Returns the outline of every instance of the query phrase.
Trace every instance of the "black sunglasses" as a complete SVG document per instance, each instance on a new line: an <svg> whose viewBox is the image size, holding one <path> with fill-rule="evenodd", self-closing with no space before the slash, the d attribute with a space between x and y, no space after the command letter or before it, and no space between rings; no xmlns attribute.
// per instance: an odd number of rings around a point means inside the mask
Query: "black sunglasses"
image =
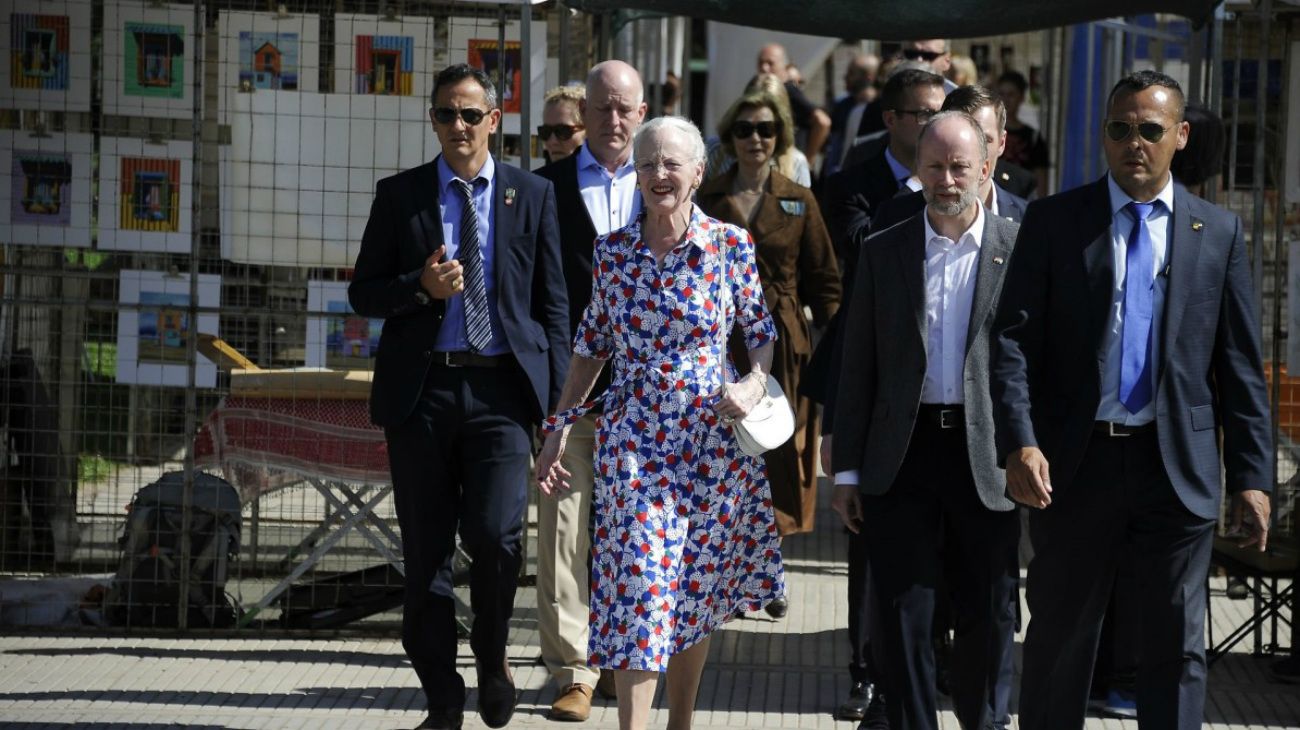
<svg viewBox="0 0 1300 730"><path fill-rule="evenodd" d="M917 49L906 49L902 51L902 55L905 59L912 60L922 60L928 62L932 62L947 52L939 52Z"/></svg>
<svg viewBox="0 0 1300 730"><path fill-rule="evenodd" d="M489 113L478 109L470 108L457 109L445 107L440 107L433 110L434 120L439 124L446 125L453 124L458 115L468 126L478 126Z"/></svg>
<svg viewBox="0 0 1300 730"><path fill-rule="evenodd" d="M539 125L537 128L537 135L544 141L548 141L552 135L556 136L558 140L565 141L570 140L576 132L586 129L583 125L570 125L558 124L556 125Z"/></svg>
<svg viewBox="0 0 1300 730"><path fill-rule="evenodd" d="M761 121L756 123L745 121L736 121L731 126L730 130L731 136L735 139L747 139L757 131L760 138L765 139L769 139L773 138L777 135L778 127L776 122L772 121Z"/></svg>
<svg viewBox="0 0 1300 730"><path fill-rule="evenodd" d="M1122 142L1130 138L1135 128L1140 137L1150 143L1158 143L1171 127L1162 127L1159 123L1151 122L1134 123L1118 120L1108 120L1105 125L1105 133L1112 141Z"/></svg>

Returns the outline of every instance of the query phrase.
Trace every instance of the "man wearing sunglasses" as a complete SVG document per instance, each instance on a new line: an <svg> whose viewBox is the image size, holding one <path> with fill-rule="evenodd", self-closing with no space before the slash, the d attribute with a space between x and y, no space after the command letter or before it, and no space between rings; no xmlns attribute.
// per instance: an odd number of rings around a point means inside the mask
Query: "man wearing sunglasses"
<svg viewBox="0 0 1300 730"><path fill-rule="evenodd" d="M937 74L944 77L944 83L945 93L950 92L957 88L957 84L946 77L951 65L951 56L947 40L941 39L929 39L927 40L917 40L904 42L898 56L906 60L922 61L930 64Z"/></svg>
<svg viewBox="0 0 1300 730"><path fill-rule="evenodd" d="M575 154L539 169L537 173L554 184L559 215L563 264L574 335L591 295L594 238L630 224L641 211L641 199L631 158L632 135L646 116L642 79L634 67L613 59L596 65L589 73L581 111L588 138ZM587 666L590 579L587 560L591 545L588 523L594 481L593 456L598 407L573 425L562 464L571 474L569 490L539 500L538 595L539 612L538 623L542 657L559 691L548 716L555 721L585 721L589 716L593 692L597 686L607 697L613 694L612 673L605 675ZM591 397L596 399L609 385L608 368L594 386Z"/></svg>
<svg viewBox="0 0 1300 730"><path fill-rule="evenodd" d="M1176 80L1158 72L1141 71L1121 79L1108 98L1102 141L1110 172L1095 183L1034 202L1027 209L995 322L993 397L999 460L1005 464L1009 497L1032 508L1029 525L1035 554L1027 579L1028 624L1020 696L1020 727L1025 730L1071 730L1082 727L1102 618L1120 559L1129 560L1141 588L1136 598L1140 622L1136 705L1141 727L1189 730L1202 727L1207 669L1203 635L1207 596L1206 581L1222 488L1230 494L1233 527L1245 529L1241 546L1266 549L1273 456L1256 305L1240 218L1189 193L1170 174L1171 158L1187 141L1183 94Z"/></svg>
<svg viewBox="0 0 1300 730"><path fill-rule="evenodd" d="M457 533L471 559L470 589L474 618L470 643L476 659L479 715L489 727L504 727L513 713L517 694L506 659L507 636L522 556L521 548L533 430L554 407L568 367L570 334L553 191L550 182L493 159L487 145L500 120L496 89L485 72L460 63L435 75L430 118L443 151L434 161L379 181L348 294L352 307L363 316L384 318L370 402L371 419L385 430L405 565L403 645L426 693L428 716L420 728L461 728L466 684L457 671L457 632L452 583L452 562Z"/></svg>

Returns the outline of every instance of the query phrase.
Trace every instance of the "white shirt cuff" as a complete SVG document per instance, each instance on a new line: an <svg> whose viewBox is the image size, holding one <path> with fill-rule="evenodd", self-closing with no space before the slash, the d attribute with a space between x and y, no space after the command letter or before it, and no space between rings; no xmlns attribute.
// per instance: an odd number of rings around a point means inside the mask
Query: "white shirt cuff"
<svg viewBox="0 0 1300 730"><path fill-rule="evenodd" d="M858 486L860 478L860 470L848 470L834 473L834 484L837 486Z"/></svg>

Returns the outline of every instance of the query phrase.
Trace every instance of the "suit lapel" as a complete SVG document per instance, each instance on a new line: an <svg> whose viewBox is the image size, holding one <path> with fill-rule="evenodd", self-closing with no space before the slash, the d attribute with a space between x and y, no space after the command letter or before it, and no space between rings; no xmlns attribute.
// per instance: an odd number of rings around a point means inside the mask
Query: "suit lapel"
<svg viewBox="0 0 1300 730"><path fill-rule="evenodd" d="M1002 225L990 214L986 211L983 235L979 253L979 264L976 274L975 291L972 303L964 356L969 354L970 348L976 339L975 334L990 314L1006 268L1007 261L1010 255L1012 242L1004 239L1001 235Z"/></svg>
<svg viewBox="0 0 1300 730"><path fill-rule="evenodd" d="M907 230L897 248L897 252L901 278L905 283L911 303L916 325L915 329L923 346L927 339L925 286L925 226L921 216L926 215L923 211L906 222Z"/></svg>
<svg viewBox="0 0 1300 730"><path fill-rule="evenodd" d="M1171 213L1166 240L1167 251L1166 258L1168 275L1164 309L1164 320L1161 347L1161 357L1157 374L1157 387L1164 372L1164 366L1173 351L1182 317L1186 308L1191 283L1193 279L1202 245L1201 236L1203 221L1192 213L1189 201L1190 194L1180 185L1174 184L1174 209Z"/></svg>
<svg viewBox="0 0 1300 730"><path fill-rule="evenodd" d="M1099 181L1094 183L1090 191L1090 200L1080 207L1081 219L1076 222L1077 228L1087 243L1082 250L1083 264L1086 275L1087 295L1084 303L1089 335L1094 343L1099 355L1104 344L1104 331L1109 315L1114 285L1114 267L1111 236L1111 225L1112 219L1107 180L1105 176Z"/></svg>
<svg viewBox="0 0 1300 730"><path fill-rule="evenodd" d="M495 160L496 181L493 194L493 243L494 278L499 298L503 293L505 265L509 254L508 247L515 235L517 215L516 210L521 205L512 169Z"/></svg>
<svg viewBox="0 0 1300 730"><path fill-rule="evenodd" d="M409 219L410 232L413 239L423 245L426 256L433 254L444 242L439 203L440 185L436 162L426 165L417 185L409 189L411 194L422 197L413 208L419 211Z"/></svg>

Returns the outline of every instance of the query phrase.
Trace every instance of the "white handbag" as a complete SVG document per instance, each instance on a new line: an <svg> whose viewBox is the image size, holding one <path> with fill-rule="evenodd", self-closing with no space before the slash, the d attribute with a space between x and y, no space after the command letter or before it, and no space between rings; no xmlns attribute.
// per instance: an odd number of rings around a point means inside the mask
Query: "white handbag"
<svg viewBox="0 0 1300 730"><path fill-rule="evenodd" d="M737 443L742 451L751 456L758 456L783 444L793 436L795 427L794 414L787 398L776 379L769 372L766 376L767 392L743 419L737 420L731 424ZM726 256L726 241L722 240L718 246L722 259L723 274L721 284L729 296L730 288L729 267ZM725 360L727 350L726 341L731 331L731 326L724 328L721 349L723 357L723 382L727 382Z"/></svg>
<svg viewBox="0 0 1300 730"><path fill-rule="evenodd" d="M732 423L735 439L743 452L752 456L760 456L765 452L780 446L793 436L795 425L793 412L787 398L776 379L769 373L766 380L767 392L756 406L748 414L744 419Z"/></svg>

